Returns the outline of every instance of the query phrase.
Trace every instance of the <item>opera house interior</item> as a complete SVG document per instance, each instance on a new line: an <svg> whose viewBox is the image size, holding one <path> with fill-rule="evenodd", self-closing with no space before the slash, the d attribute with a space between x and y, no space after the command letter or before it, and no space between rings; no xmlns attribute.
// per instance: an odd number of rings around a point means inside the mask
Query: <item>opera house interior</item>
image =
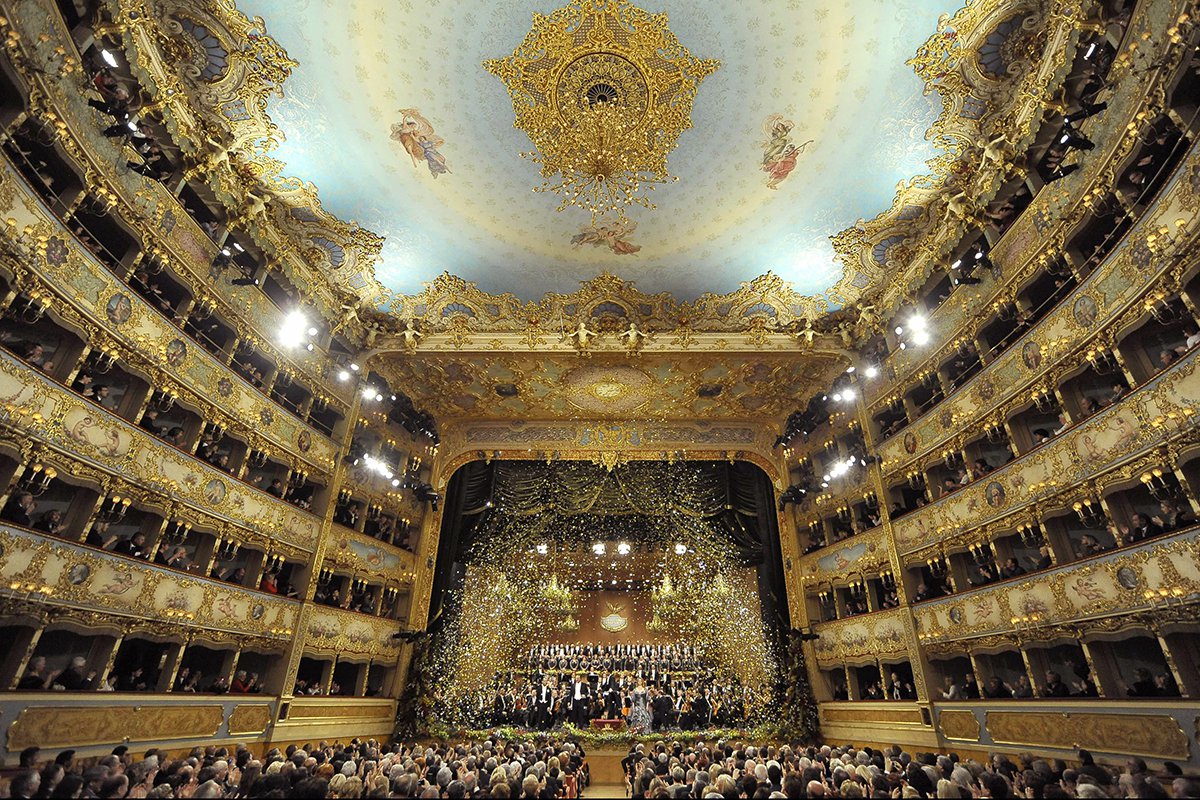
<svg viewBox="0 0 1200 800"><path fill-rule="evenodd" d="M487 3L302 0L0 0L0 798L429 798L1200 797L1200 151L1200 9L1190 0L504 0Z"/></svg>

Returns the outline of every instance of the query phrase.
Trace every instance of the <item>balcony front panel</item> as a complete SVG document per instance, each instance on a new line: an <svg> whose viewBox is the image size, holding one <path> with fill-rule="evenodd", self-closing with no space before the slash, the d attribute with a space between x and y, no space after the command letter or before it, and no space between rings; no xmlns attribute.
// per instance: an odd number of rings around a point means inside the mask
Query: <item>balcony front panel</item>
<svg viewBox="0 0 1200 800"><path fill-rule="evenodd" d="M10 232L20 232L20 237L8 245L21 260L19 268L31 268L44 287L81 315L87 328L102 331L121 345L133 366L144 363L157 388L166 389L175 381L195 396L200 407L208 406L231 418L237 426L266 440L322 472L331 470L337 453L333 440L279 407L169 321L81 246L32 192L6 159L0 159L0 180L15 187L10 197L0 192L0 211L10 222Z"/></svg>
<svg viewBox="0 0 1200 800"><path fill-rule="evenodd" d="M137 484L142 488L187 505L208 516L220 519L310 553L316 546L321 524L317 517L252 487L156 438L134 425L86 400L5 353L0 353L0 420L20 432L20 443L27 440L41 443L105 473L114 474Z"/></svg>
<svg viewBox="0 0 1200 800"><path fill-rule="evenodd" d="M394 731L396 701L372 698L324 697L297 697L288 702L287 719L280 719L274 726L272 740L276 742L299 741L321 738L386 738Z"/></svg>
<svg viewBox="0 0 1200 800"><path fill-rule="evenodd" d="M296 628L300 602L150 564L0 523L0 594L16 607L48 604L77 611L84 620L88 611L138 620L149 629L165 624L201 630L226 640L247 637L286 646Z"/></svg>
<svg viewBox="0 0 1200 800"><path fill-rule="evenodd" d="M331 537L325 551L326 566L331 566L331 562L360 576L368 576L387 581L411 582L415 575L415 554L385 543L364 534L352 531L340 525L334 525L331 529Z"/></svg>
<svg viewBox="0 0 1200 800"><path fill-rule="evenodd" d="M1149 700L1119 701L1076 700L1056 698L1050 709L1045 701L979 701L939 702L935 704L935 717L939 731L949 746L978 745L981 749L1014 751L1018 750L1059 751L1064 758L1073 758L1075 748L1087 749L1097 756L1140 756L1196 764L1198 754L1193 751L1190 732L1197 731L1200 702L1176 699L1165 701Z"/></svg>
<svg viewBox="0 0 1200 800"><path fill-rule="evenodd" d="M813 644L818 664L822 666L835 666L858 663L873 663L876 659L900 656L906 659L909 647L914 644L911 640L905 618L908 611L901 609L892 609L813 625L813 631L821 637Z"/></svg>
<svg viewBox="0 0 1200 800"><path fill-rule="evenodd" d="M920 641L926 646L988 636L1030 638L1044 628L1047 635L1087 620L1110 618L1118 626L1124 618L1142 611L1193 619L1200 596L1200 540L1194 527L1166 537L1018 579L915 605L912 609Z"/></svg>
<svg viewBox="0 0 1200 800"><path fill-rule="evenodd" d="M1112 467L1133 460L1172 439L1191 434L1200 420L1200 375L1196 375L1197 353L1195 349L1171 367L1132 393L1120 404L1102 410L1042 446L948 496L912 512L892 524L898 553L909 553L942 541L946 536L1002 518L1034 502L1059 494Z"/></svg>
<svg viewBox="0 0 1200 800"><path fill-rule="evenodd" d="M874 574L891 565L884 526L878 526L870 530L855 535L842 541L833 543L800 558L800 580L815 584L830 581L836 584L856 573ZM804 531L806 526L801 526L799 530Z"/></svg>
<svg viewBox="0 0 1200 800"><path fill-rule="evenodd" d="M140 751L151 745L179 751L217 741L235 740L244 742L262 739L273 718L277 699L241 695L212 696L111 693L80 693L43 692L39 693L5 693L0 696L0 714L10 722L4 749L14 755L29 746L56 749L74 748L80 758L107 755L115 745L127 744Z"/></svg>
<svg viewBox="0 0 1200 800"><path fill-rule="evenodd" d="M402 642L393 636L400 630L399 622L321 605L313 605L306 614L304 650L306 654L368 657L383 661L394 661L400 654Z"/></svg>

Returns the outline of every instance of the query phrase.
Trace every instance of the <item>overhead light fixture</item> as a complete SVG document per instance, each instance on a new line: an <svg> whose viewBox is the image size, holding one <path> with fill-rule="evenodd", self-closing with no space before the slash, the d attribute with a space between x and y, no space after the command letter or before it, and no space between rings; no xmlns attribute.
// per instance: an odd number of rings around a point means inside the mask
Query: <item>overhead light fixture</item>
<svg viewBox="0 0 1200 800"><path fill-rule="evenodd" d="M285 316L279 332L279 341L286 347L294 347L302 344L305 337L305 331L308 327L307 317L300 310L294 310Z"/></svg>
<svg viewBox="0 0 1200 800"><path fill-rule="evenodd" d="M101 56L104 62L111 68L117 68L119 65L115 55L107 49L102 48L100 51Z"/></svg>
<svg viewBox="0 0 1200 800"><path fill-rule="evenodd" d="M509 57L485 61L484 68L504 82L513 103L516 127L524 131L533 142L535 150L521 155L539 165L543 182L532 190L558 195L558 212L573 207L590 212L594 226L602 215L610 213L622 221L629 206L655 207L645 193L674 179L667 170L667 156L676 146L680 135L691 126L692 105L702 80L721 66L718 61L694 58L667 27L667 14L649 14L627 2L574 2L548 16L537 15L533 29Z"/></svg>

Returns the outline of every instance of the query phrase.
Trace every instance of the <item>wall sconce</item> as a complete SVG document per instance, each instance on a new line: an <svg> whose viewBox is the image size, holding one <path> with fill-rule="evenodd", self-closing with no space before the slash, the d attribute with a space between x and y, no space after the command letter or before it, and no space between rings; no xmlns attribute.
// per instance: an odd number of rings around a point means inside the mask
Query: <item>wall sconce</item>
<svg viewBox="0 0 1200 800"><path fill-rule="evenodd" d="M940 578L947 574L947 563L944 556L940 555L927 559L926 564L932 576Z"/></svg>
<svg viewBox="0 0 1200 800"><path fill-rule="evenodd" d="M218 539L214 552L217 558L223 560L233 559L239 551L240 545L232 539Z"/></svg>
<svg viewBox="0 0 1200 800"><path fill-rule="evenodd" d="M319 571L317 580L318 584L324 586L329 584L333 577L333 570L328 568L323 568Z"/></svg>
<svg viewBox="0 0 1200 800"><path fill-rule="evenodd" d="M1003 443L1007 443L1008 439L1007 432L1001 424L991 424L985 430L985 436L988 442L995 444Z"/></svg>
<svg viewBox="0 0 1200 800"><path fill-rule="evenodd" d="M1106 518L1102 508L1090 498L1087 498L1082 501L1076 501L1072 507L1083 525L1088 528L1100 528L1105 524Z"/></svg>
<svg viewBox="0 0 1200 800"><path fill-rule="evenodd" d="M1102 350L1089 350L1085 356L1094 370L1099 374L1105 375L1114 373L1119 369L1119 365L1112 351L1100 349Z"/></svg>
<svg viewBox="0 0 1200 800"><path fill-rule="evenodd" d="M994 560L994 555L990 545L980 544L974 544L969 546L968 550L974 563L978 566L982 566Z"/></svg>
<svg viewBox="0 0 1200 800"><path fill-rule="evenodd" d="M296 469L298 470L293 470L288 482L292 488L300 488L307 482L309 473L307 471Z"/></svg>
<svg viewBox="0 0 1200 800"><path fill-rule="evenodd" d="M182 544L187 538L192 528L192 524L182 520L175 520L164 532L163 537L169 544L176 545Z"/></svg>
<svg viewBox="0 0 1200 800"><path fill-rule="evenodd" d="M914 491L922 491L925 489L926 483L924 475L919 471L914 470L906 476L908 484Z"/></svg>
<svg viewBox="0 0 1200 800"><path fill-rule="evenodd" d="M267 456L264 451L255 449L256 450L251 450L247 458L248 465L254 468L260 468L266 465L267 460Z"/></svg>
<svg viewBox="0 0 1200 800"><path fill-rule="evenodd" d="M35 323L41 319L52 302L53 298L38 291L33 291L24 301L23 305L18 313L18 317L22 321L30 324Z"/></svg>
<svg viewBox="0 0 1200 800"><path fill-rule="evenodd" d="M22 491L28 492L36 497L42 495L49 487L52 482L57 476L57 471L52 467L46 467L40 462L36 462L29 467L28 472L22 476L20 487Z"/></svg>
<svg viewBox="0 0 1200 800"><path fill-rule="evenodd" d="M1017 532L1023 545L1030 548L1040 548L1044 542L1043 532L1037 523L1025 523L1017 526Z"/></svg>
<svg viewBox="0 0 1200 800"><path fill-rule="evenodd" d="M1140 479L1154 498L1161 501L1166 500L1172 500L1174 497L1173 487L1169 484L1162 469L1156 468L1141 474Z"/></svg>
<svg viewBox="0 0 1200 800"><path fill-rule="evenodd" d="M850 520L851 516L851 511L848 506L843 506L837 509L836 514L839 520L844 521Z"/></svg>
<svg viewBox="0 0 1200 800"><path fill-rule="evenodd" d="M1169 608L1186 604L1194 593L1188 592L1180 586L1173 586L1156 589L1147 589L1143 596L1152 608Z"/></svg>
<svg viewBox="0 0 1200 800"><path fill-rule="evenodd" d="M1031 399L1037 409L1044 413L1048 413L1057 409L1058 405L1057 397L1045 390L1039 390L1031 393Z"/></svg>
<svg viewBox="0 0 1200 800"><path fill-rule="evenodd" d="M173 390L168 391L164 390L160 390L155 393L152 403L153 407L160 412L167 412L173 407L178 398L177 393Z"/></svg>
<svg viewBox="0 0 1200 800"><path fill-rule="evenodd" d="M282 556L268 553L264 563L264 573L270 573L280 571L284 565L284 560Z"/></svg>
<svg viewBox="0 0 1200 800"><path fill-rule="evenodd" d="M122 497L114 495L105 500L102 504L99 514L104 521L113 522L123 519L133 499L127 497Z"/></svg>
<svg viewBox="0 0 1200 800"><path fill-rule="evenodd" d="M833 610L835 607L835 598L832 591L827 590L819 593L818 598L819 603L824 610Z"/></svg>
<svg viewBox="0 0 1200 800"><path fill-rule="evenodd" d="M1180 312L1173 303L1171 299L1167 298L1161 291L1147 298L1144 304L1145 307L1159 323L1166 324L1177 321L1180 317Z"/></svg>
<svg viewBox="0 0 1200 800"><path fill-rule="evenodd" d="M118 351L114 348L105 349L101 348L92 351L92 362L91 369L95 372L102 374L108 373L114 365L119 355Z"/></svg>
<svg viewBox="0 0 1200 800"><path fill-rule="evenodd" d="M963 457L960 451L948 448L943 453L943 462L947 469L956 469L963 464Z"/></svg>
<svg viewBox="0 0 1200 800"><path fill-rule="evenodd" d="M896 583L894 573L889 569L880 570L879 577L880 581L884 588L890 591L896 589Z"/></svg>

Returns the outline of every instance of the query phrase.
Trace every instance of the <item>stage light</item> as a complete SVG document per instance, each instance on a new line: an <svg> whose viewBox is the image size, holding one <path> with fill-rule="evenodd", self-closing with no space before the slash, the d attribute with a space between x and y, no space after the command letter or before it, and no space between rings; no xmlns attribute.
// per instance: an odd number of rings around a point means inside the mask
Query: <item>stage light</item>
<svg viewBox="0 0 1200 800"><path fill-rule="evenodd" d="M842 394L839 392L832 394L832 399L835 401L839 401L839 403L842 399Z"/></svg>
<svg viewBox="0 0 1200 800"><path fill-rule="evenodd" d="M878 373L878 369L874 366L870 366L865 370L865 374L867 378L873 378L877 377Z"/></svg>
<svg viewBox="0 0 1200 800"><path fill-rule="evenodd" d="M909 323L909 327L916 330L922 330L925 328L926 322L925 318L918 314L910 318Z"/></svg>
<svg viewBox="0 0 1200 800"><path fill-rule="evenodd" d="M314 326L310 326L308 329L308 336L316 336L318 333L318 329Z"/></svg>
<svg viewBox="0 0 1200 800"><path fill-rule="evenodd" d="M345 381L350 379L350 373L346 370L340 370L337 377L339 381Z"/></svg>
<svg viewBox="0 0 1200 800"><path fill-rule="evenodd" d="M687 549L685 545L681 543L677 543L674 548L675 554L680 555L686 553Z"/></svg>
<svg viewBox="0 0 1200 800"><path fill-rule="evenodd" d="M352 363L351 365L350 363L350 368L353 372L357 372L360 371L360 367L357 363Z"/></svg>
<svg viewBox="0 0 1200 800"><path fill-rule="evenodd" d="M851 366L847 368L846 372L847 374L851 374L855 372L856 370L855 366Z"/></svg>
<svg viewBox="0 0 1200 800"><path fill-rule="evenodd" d="M918 345L923 345L928 343L930 337L928 333L924 331L918 331L914 333L913 338L914 343Z"/></svg>
<svg viewBox="0 0 1200 800"><path fill-rule="evenodd" d="M1091 58L1095 51L1097 46L1095 42L1092 42L1089 46L1087 51L1085 54L1084 59L1087 60Z"/></svg>
<svg viewBox="0 0 1200 800"><path fill-rule="evenodd" d="M855 396L855 393L853 389L847 388L842 393L842 399L846 401L854 400Z"/></svg>
<svg viewBox="0 0 1200 800"><path fill-rule="evenodd" d="M601 556L606 553L606 545L602 542L598 542L593 544L592 549L595 554Z"/></svg>
<svg viewBox="0 0 1200 800"><path fill-rule="evenodd" d="M897 336L902 335L903 333L903 327L901 326L897 326L894 331Z"/></svg>
<svg viewBox="0 0 1200 800"><path fill-rule="evenodd" d="M304 314L299 309L289 313L284 319L279 332L279 341L286 347L292 347L300 345L305 338L304 334L308 326L308 322Z"/></svg>
<svg viewBox="0 0 1200 800"><path fill-rule="evenodd" d="M536 550L538 554L544 555L548 553L548 545L544 543L540 543L536 546Z"/></svg>
<svg viewBox="0 0 1200 800"><path fill-rule="evenodd" d="M951 268L956 270L960 268L962 264L962 260L961 258L951 263Z"/></svg>
<svg viewBox="0 0 1200 800"><path fill-rule="evenodd" d="M399 487L401 483L399 479L392 478L391 485L394 487Z"/></svg>
<svg viewBox="0 0 1200 800"><path fill-rule="evenodd" d="M626 555L630 553L631 547L627 542L620 542L617 546L617 550L618 554L622 555Z"/></svg>
<svg viewBox="0 0 1200 800"><path fill-rule="evenodd" d="M113 53L106 49L101 49L100 53L102 58L107 65L112 68L117 68L119 65L117 60Z"/></svg>

